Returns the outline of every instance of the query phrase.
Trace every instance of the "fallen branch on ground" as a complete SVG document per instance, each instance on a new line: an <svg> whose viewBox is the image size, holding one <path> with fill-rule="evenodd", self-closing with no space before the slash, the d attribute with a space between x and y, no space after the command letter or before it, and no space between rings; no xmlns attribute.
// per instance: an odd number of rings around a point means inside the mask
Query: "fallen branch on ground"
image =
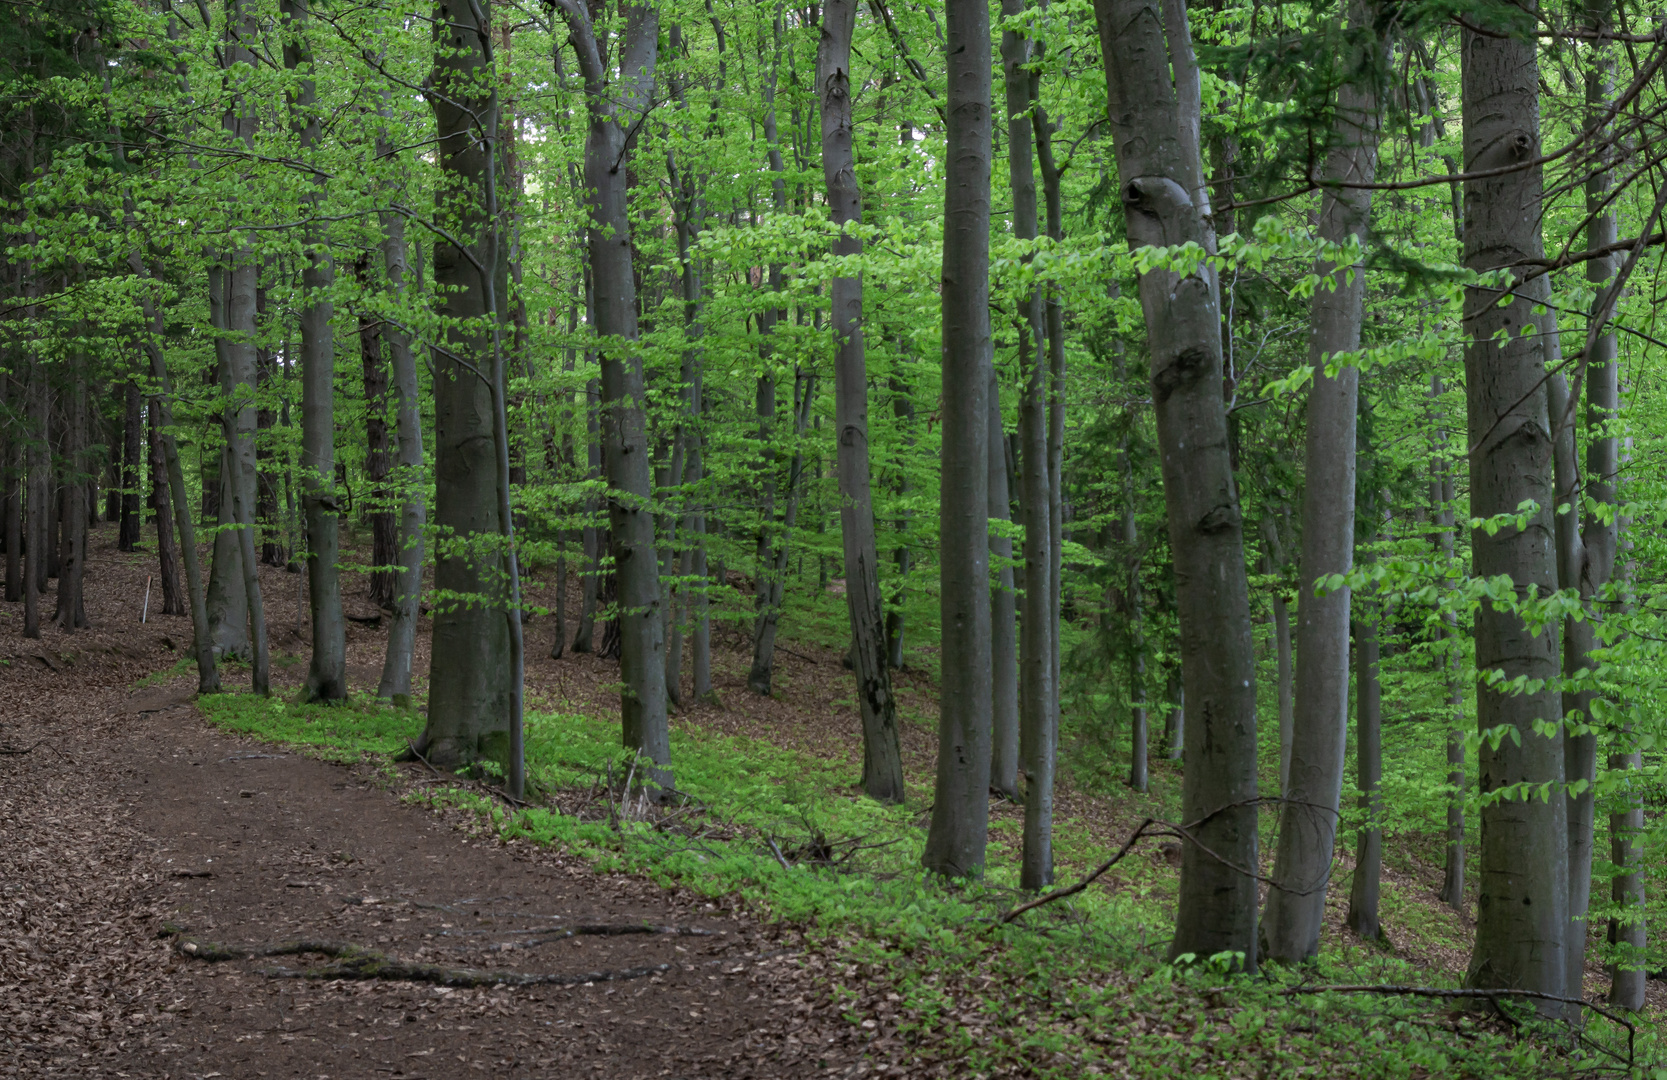
<svg viewBox="0 0 1667 1080"><path fill-rule="evenodd" d="M212 962L251 958L314 954L332 957L334 961L321 967L302 970L283 968L256 969L273 978L378 980L422 982L451 987L551 985L568 986L642 978L671 970L671 964L573 974L505 971L410 962L349 943L304 939L260 947L237 949L185 935L178 927L164 926L164 932L177 934L176 950L185 957Z"/></svg>
<svg viewBox="0 0 1667 1080"><path fill-rule="evenodd" d="M1011 909L997 920L999 926L1008 924L1024 913L1059 899L1080 893L1089 885L1112 868L1128 854L1149 829L1162 824L1155 818L1146 818L1114 855L1085 877L1073 885L1052 891Z"/></svg>
<svg viewBox="0 0 1667 1080"><path fill-rule="evenodd" d="M1317 993L1360 993L1390 996L1415 996L1439 999L1487 999L1498 1011L1500 998L1523 998L1575 1005L1596 1013L1625 1028L1628 1034L1628 1065L1634 1060L1635 1025L1618 1013L1582 999L1523 989L1455 989L1400 985L1354 984L1335 984L1294 987L1279 991L1280 996L1292 996Z"/></svg>

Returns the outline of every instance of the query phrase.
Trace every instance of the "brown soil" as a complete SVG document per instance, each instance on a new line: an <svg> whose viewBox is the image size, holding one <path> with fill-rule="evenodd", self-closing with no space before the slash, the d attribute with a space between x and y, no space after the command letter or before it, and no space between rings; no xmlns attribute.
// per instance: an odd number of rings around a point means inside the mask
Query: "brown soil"
<svg viewBox="0 0 1667 1080"><path fill-rule="evenodd" d="M132 692L134 681L175 662L190 633L184 618L138 617L148 558L110 551L111 527L104 525L89 573L87 607L95 629L22 640L20 603L0 606L0 852L0 1075L188 1077L769 1077L863 1073L861 1030L841 1019L823 977L827 958L806 950L794 934L634 877L600 874L560 852L487 839L465 814L444 815L401 802L378 771L315 761L210 729L192 706L185 681ZM584 977L577 985L457 988L419 981L294 978L331 962L318 953L254 958L250 952L300 938L343 943L434 966ZM380 634L355 626L349 641L355 688L374 681ZM293 625L294 577L263 571L275 626ZM565 927L646 925L697 932L558 936ZM219 964L197 959L212 941L240 954Z"/></svg>

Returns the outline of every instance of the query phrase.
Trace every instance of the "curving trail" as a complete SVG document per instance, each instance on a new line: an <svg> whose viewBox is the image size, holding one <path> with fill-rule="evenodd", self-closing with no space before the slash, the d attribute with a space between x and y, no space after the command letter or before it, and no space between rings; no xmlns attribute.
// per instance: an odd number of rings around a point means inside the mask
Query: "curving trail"
<svg viewBox="0 0 1667 1080"><path fill-rule="evenodd" d="M208 728L180 682L132 691L133 682L174 662L186 620L155 617L140 627L133 600L146 567L100 544L87 593L95 630L22 641L20 604L0 604L0 751L0 864L0 1076L261 1077L754 1077L856 1075L859 1051L792 935L638 878L602 875L560 853L478 836L466 817L402 803L386 777L366 768L326 764ZM532 986L449 986L408 976L436 969L548 976ZM301 939L338 955L281 946ZM212 944L232 957L209 962ZM365 951L394 963L364 963Z"/></svg>

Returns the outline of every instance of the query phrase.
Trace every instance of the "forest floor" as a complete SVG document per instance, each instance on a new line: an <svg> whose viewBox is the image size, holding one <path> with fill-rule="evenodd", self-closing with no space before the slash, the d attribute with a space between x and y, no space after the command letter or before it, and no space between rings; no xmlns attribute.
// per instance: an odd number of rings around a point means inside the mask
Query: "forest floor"
<svg viewBox="0 0 1667 1080"><path fill-rule="evenodd" d="M890 908L874 896L906 887L896 866L802 900L811 876L783 874L765 889L755 864L733 869L734 822L703 829L685 844L599 857L594 841L555 842L507 827L489 799L359 750L331 755L236 734L221 704L201 712L180 662L191 637L188 618L158 615L160 592L140 624L149 556L115 553L110 525L99 528L85 590L91 629L23 640L21 603L0 608L0 1076L439 1078L459 1076L706 1077L1128 1075L1534 1075L1554 1062L1471 1016L1312 1003L1294 1010L1277 988L1225 1002L1217 983L1167 975L1143 927L1105 945L1104 920L1162 913L1175 873L1161 848L1141 853L1106 879L1106 905L1059 913L1038 932L989 938L991 917L1013 901L999 886L972 898L904 891ZM778 655L776 696L763 700L744 690L745 650L739 638L715 648L719 702L691 708L676 723L683 737L713 740L720 758L748 739L796 759L850 763L858 747L848 676L831 650L791 641ZM1385 899L1392 946L1365 950L1341 942L1340 909L1326 935L1354 980L1451 982L1464 966L1465 918L1428 901L1430 866L1389 868ZM605 718L617 715L617 665L586 655L547 659L554 623L536 619L529 630L529 709ZM858 820L859 799L829 820L871 822L877 848L918 827L929 801L936 690L924 674L899 677L910 809ZM1061 879L1070 880L1164 802L1062 793ZM298 576L263 567L278 700L305 676ZM350 680L356 696L374 690L384 641L359 575L348 575ZM771 872L825 841L808 820L798 851L772 838L759 860ZM678 879L677 858L710 858L740 878ZM1019 811L993 803L995 850L1012 848ZM483 970L545 977L531 986L462 986ZM550 806L573 810L580 786L548 792ZM1651 983L1652 1014L1661 1016L1661 983ZM426 619L416 665L427 670ZM1371 1044L1399 1067L1381 1071Z"/></svg>

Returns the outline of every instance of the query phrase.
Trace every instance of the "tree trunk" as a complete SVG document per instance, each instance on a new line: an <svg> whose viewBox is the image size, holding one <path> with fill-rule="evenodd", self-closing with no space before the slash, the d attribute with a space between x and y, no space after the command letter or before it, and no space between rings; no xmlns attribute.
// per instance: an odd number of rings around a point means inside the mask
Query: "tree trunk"
<svg viewBox="0 0 1667 1080"><path fill-rule="evenodd" d="M63 556L60 563L54 622L67 633L89 625L83 605L83 587L88 535L88 503L82 494L82 481L88 438L85 360L77 358L68 365L71 384L63 407L66 414L65 463L66 472L63 501Z"/></svg>
<svg viewBox="0 0 1667 1080"><path fill-rule="evenodd" d="M989 250L992 123L989 12L984 0L947 0L947 121L945 227L941 279L943 346L942 464L940 506L941 652L939 741L934 802L923 862L928 869L944 876L981 876L986 856L992 724L991 633L988 526L988 398L992 345L989 311Z"/></svg>
<svg viewBox="0 0 1667 1080"><path fill-rule="evenodd" d="M511 629L504 615L509 598L500 504L493 365L495 360L493 287L505 281L502 262L485 253L487 234L495 228L480 197L495 182L488 142L497 135L485 35L472 9L442 0L436 6L437 27L446 26L452 49L436 53L433 81L445 93L431 98L437 125L443 181L435 201L451 236L461 241L436 240L433 261L435 293L452 328L434 349L436 484L435 523L440 534L456 538L436 550L435 593L447 598L434 613L428 719L417 747L439 766L450 769L481 759L511 762L513 677Z"/></svg>
<svg viewBox="0 0 1667 1080"><path fill-rule="evenodd" d="M867 384L862 317L862 279L857 276L835 276L830 283L830 326L835 344L835 394L841 522L847 600L864 745L863 788L870 797L884 803L901 803L905 794L894 700L887 661L870 477ZM826 194L836 226L862 223L861 191L855 174L850 69L851 44L856 22L857 0L825 0L817 59L817 85L821 106L821 148ZM831 244L835 258L861 256L862 240L843 231Z"/></svg>
<svg viewBox="0 0 1667 1080"><path fill-rule="evenodd" d="M150 361L151 374L160 392L152 401L168 484L168 502L173 512L193 629L193 647L198 663L198 695L217 693L221 690L203 582L197 552L195 528L190 508L182 465L173 433L170 380L161 343L165 319L148 297L141 297L141 311L149 330L143 345ZM135 250L129 254L129 268L140 278L152 277ZM131 210L129 206L123 210L131 222Z"/></svg>
<svg viewBox="0 0 1667 1080"><path fill-rule="evenodd" d="M392 597L393 612L387 648L376 696L404 707L410 704L413 650L419 616L424 555L423 535L426 518L422 472L423 452L420 387L415 355L406 331L391 322L385 331L391 361L396 422L397 467L395 487L400 499L399 532L394 554L399 565ZM390 300L397 306L405 301L407 260L404 218L395 213L385 213L380 220L384 231L382 254ZM384 136L378 136L378 155L383 156L392 148Z"/></svg>
<svg viewBox="0 0 1667 1080"><path fill-rule="evenodd" d="M307 539L308 595L312 627L312 653L304 691L308 701L333 701L347 698L344 619L339 576L339 523L342 509L335 489L333 305L328 295L336 280L333 259L318 227L309 227L307 256L302 268L300 319L302 387L301 500ZM299 80L292 104L292 123L303 159L316 153L322 142L321 120L316 110L315 80L311 76L313 60L307 35L308 0L282 0L281 11L290 24L283 49L286 70L306 70L308 75ZM316 211L324 201L324 176L313 176L313 187L303 200ZM443 701L438 682L434 694Z"/></svg>
<svg viewBox="0 0 1667 1080"><path fill-rule="evenodd" d="M1448 792L1446 811L1446 840L1443 881L1438 898L1459 912L1465 908L1465 741L1461 725L1464 717L1464 690L1461 677L1463 643L1455 615L1444 615L1441 632L1444 645L1442 662L1447 692L1446 751ZM1437 473L1431 484L1437 551L1445 575L1451 573L1455 554L1455 482L1451 460L1438 458ZM1438 414L1435 441L1438 454L1445 451L1449 437L1444 416ZM1431 397L1438 400L1444 391L1439 376L1431 376Z"/></svg>
<svg viewBox="0 0 1667 1080"><path fill-rule="evenodd" d="M222 423L222 447L216 456L217 466L214 493L215 531L206 601L216 655L224 659L247 659L250 655L246 582L241 565L241 548L233 517L235 470L229 459L232 428ZM235 339L240 329L232 320L232 294L235 288L234 271L222 266L212 266L208 273L209 312L211 324L218 332L215 338L216 380L225 410L234 409L232 402L253 395L253 385L239 385L235 373L243 371L243 365L231 354L253 344Z"/></svg>
<svg viewBox="0 0 1667 1080"><path fill-rule="evenodd" d="M23 637L38 640L41 636L39 596L44 590L50 495L50 417L48 405L49 395L45 372L39 360L31 359L29 365L27 396L33 431L27 454L27 515L26 519L27 537L23 578L24 620ZM32 317L34 312L31 307L26 313Z"/></svg>
<svg viewBox="0 0 1667 1080"><path fill-rule="evenodd" d="M1021 757L1017 610L1018 606L1011 537L990 534L990 558L997 564L991 596L992 630L992 744L990 790L1010 801L1021 800L1017 777ZM989 517L1003 521L1011 521L1011 502L1005 440L999 401L998 378L993 366L990 373L988 455ZM907 548L899 549L899 569L907 571ZM900 639L902 629L900 620L894 631Z"/></svg>
<svg viewBox="0 0 1667 1080"><path fill-rule="evenodd" d="M1167 679L1165 729L1164 737L1166 757L1172 761L1184 761L1185 729L1184 681L1177 668L1171 668Z"/></svg>
<svg viewBox="0 0 1667 1080"><path fill-rule="evenodd" d="M1129 437L1125 433L1119 448L1118 463L1123 483L1122 540L1126 561L1124 604L1129 645L1128 668L1131 725L1129 786L1136 792L1149 791L1149 714L1146 705L1146 648L1144 634L1144 603L1141 573L1141 558L1136 511L1136 491L1133 465L1128 451ZM1119 352L1118 383L1122 383L1124 375L1122 360Z"/></svg>
<svg viewBox="0 0 1667 1080"><path fill-rule="evenodd" d="M1297 651L1288 774L1282 789L1279 838L1262 932L1262 948L1269 959L1285 963L1303 962L1317 956L1333 857L1346 751L1348 725L1350 589L1323 587L1328 578L1351 571L1355 536L1355 463L1359 370L1355 365L1327 371L1330 358L1359 349L1364 308L1365 267L1343 267L1320 259L1313 272L1331 278L1331 287L1316 287L1311 301L1308 363L1315 369L1307 407L1306 466L1298 589ZM1366 186L1374 182L1381 109L1378 88L1388 63L1371 0L1353 0L1347 17L1351 30L1368 34L1359 52L1344 62L1361 75L1338 88L1326 179ZM1366 241L1371 203L1369 187L1330 189L1323 194L1317 235L1326 242ZM1354 928L1365 937L1377 935L1375 868L1368 892L1360 893L1366 874L1356 868L1357 894L1369 897L1370 910ZM1376 743L1375 718L1367 718L1363 688L1361 730L1363 791L1367 776L1366 747ZM1370 674L1375 713L1376 661L1376 636L1363 649L1362 674ZM1361 849L1382 845L1375 830Z"/></svg>
<svg viewBox="0 0 1667 1080"><path fill-rule="evenodd" d="M367 514L372 528L371 570L369 574L369 598L379 607L390 608L394 603L396 570L399 560L397 531L388 482L391 469L388 411L389 372L384 352L386 322L368 310L361 313L359 323L362 376L366 416L365 494L369 507ZM361 288L369 293L371 254L367 251L360 259L356 268Z"/></svg>
<svg viewBox="0 0 1667 1080"><path fill-rule="evenodd" d="M132 552L141 541L144 435L141 394L136 381L129 377L123 386L124 404L123 441L121 450L118 550Z"/></svg>
<svg viewBox="0 0 1667 1080"><path fill-rule="evenodd" d="M1475 625L1478 713L1478 730L1513 729L1510 738L1483 741L1479 751L1481 809L1481 874L1475 943L1466 983L1474 987L1527 989L1561 996L1567 987L1568 877L1566 801L1498 797L1500 789L1549 783L1558 791L1564 781L1563 733L1541 734L1535 726L1560 718L1558 694L1550 688L1558 673L1556 627L1532 635L1519 615L1483 600ZM1510 521L1494 532L1472 531L1473 573L1481 578L1509 575L1520 597L1533 589L1543 596L1556 588L1552 485L1553 449L1545 382L1545 339L1528 331L1537 328L1536 297L1521 289L1504 308L1497 288L1467 288L1464 319L1471 510L1476 519L1516 514L1527 499L1540 507L1522 529ZM1464 184L1464 266L1479 273L1520 265L1543 256L1540 222L1542 169L1531 162L1540 152L1537 45L1480 16L1481 28L1461 31L1465 171L1513 169ZM1490 680L1496 673L1543 688L1533 692L1497 690ZM1540 1002L1542 1012L1562 1015L1562 1007Z"/></svg>
<svg viewBox="0 0 1667 1080"><path fill-rule="evenodd" d="M1382 773L1381 709L1377 612L1367 611L1354 623L1358 704L1357 715L1357 779L1367 820L1359 832L1356 861L1346 918L1348 928L1361 939L1374 940L1380 938L1379 903L1382 858L1381 799L1379 788Z"/></svg>
<svg viewBox="0 0 1667 1080"><path fill-rule="evenodd" d="M809 422L816 391L816 378L810 377L795 377L794 428L795 451L789 465L785 507L782 512L776 547L763 549L769 561L760 577L758 602L759 610L753 632L753 660L748 679L749 688L767 697L771 691L774 644L782 607L783 592L790 552L790 540L795 527L803 490L804 456L800 446ZM767 521L773 512L770 507L774 500L772 495L764 507ZM774 492L774 480L766 482L766 491ZM769 397L773 414L773 381Z"/></svg>
<svg viewBox="0 0 1667 1080"><path fill-rule="evenodd" d="M1279 728L1279 792L1288 796L1290 766L1294 724L1293 649L1289 611L1284 592L1285 559L1277 522L1272 515L1263 518L1261 525L1265 548L1264 572L1278 577L1270 602L1276 654L1276 684Z"/></svg>
<svg viewBox="0 0 1667 1080"><path fill-rule="evenodd" d="M602 352L601 391L603 464L608 483L609 521L617 587L622 676L622 732L625 745L656 762L655 781L670 786L663 624L656 552L642 357L635 347L638 333L625 160L628 148L627 126L651 106L657 50L658 13L649 7L629 6L619 65L619 85L610 86L610 69L586 8L575 0L557 0L557 6L569 28L585 84L589 126L584 159L590 218L588 253L595 287L596 331L608 345Z"/></svg>
<svg viewBox="0 0 1667 1080"><path fill-rule="evenodd" d="M4 539L6 550L4 597L6 602L15 603L23 598L23 515L27 473L23 466L22 439L9 438L4 446L4 459L0 463L0 482L4 488ZM27 414L26 392L5 403L19 417ZM10 387L23 386L15 373L7 379ZM20 422L12 430L20 432L25 426Z"/></svg>
<svg viewBox="0 0 1667 1080"><path fill-rule="evenodd" d="M1169 956L1243 953L1242 969L1256 968L1256 882L1245 872L1257 865L1255 668L1239 506L1227 446L1218 282L1207 265L1186 277L1162 268L1142 275L1139 288L1151 353L1151 380L1174 566L1185 694L1194 714L1186 729L1182 816L1196 841L1183 845L1177 924ZM1199 148L1199 81L1182 0L1116 0L1096 0L1122 199L1131 247L1193 244L1215 250Z"/></svg>
<svg viewBox="0 0 1667 1080"><path fill-rule="evenodd" d="M179 582L179 548L173 529L173 509L168 487L168 476L162 433L158 427L159 403L153 396L149 404L149 459L152 507L157 535L158 574L162 597L161 613L165 615L184 615L188 613Z"/></svg>

